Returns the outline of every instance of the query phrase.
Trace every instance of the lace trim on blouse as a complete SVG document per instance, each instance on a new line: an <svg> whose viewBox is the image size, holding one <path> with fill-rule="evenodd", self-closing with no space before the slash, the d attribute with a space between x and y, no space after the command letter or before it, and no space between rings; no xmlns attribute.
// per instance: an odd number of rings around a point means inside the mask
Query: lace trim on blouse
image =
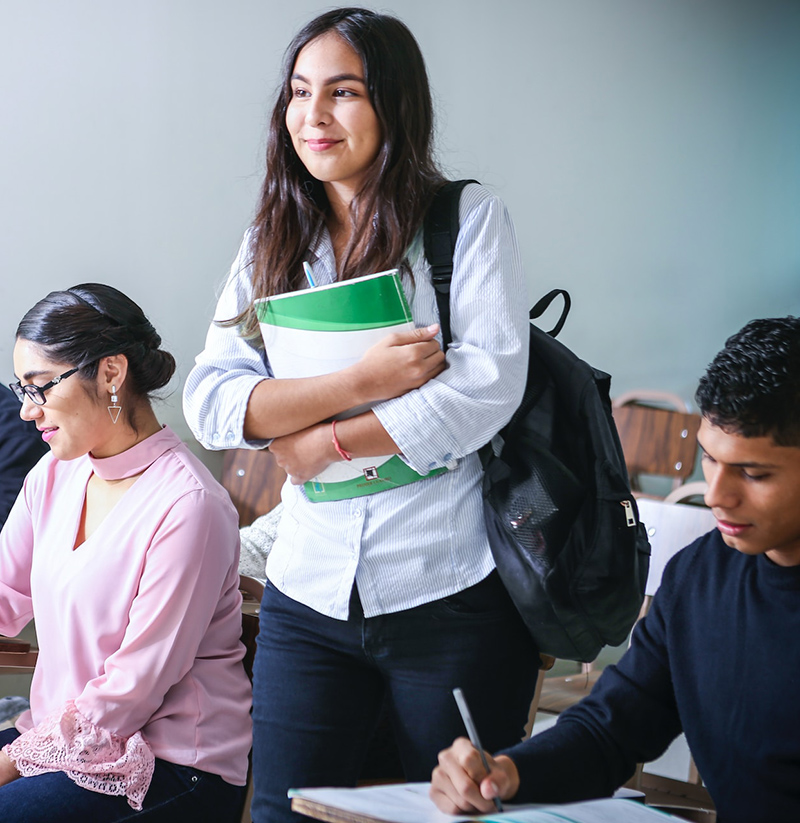
<svg viewBox="0 0 800 823"><path fill-rule="evenodd" d="M62 771L79 786L100 793L117 796L124 795L133 809L139 811L153 776L155 757L139 730L127 739L94 725L80 714L73 701L68 701L62 713L55 712L2 749L15 764L16 768L24 778L49 772Z"/></svg>

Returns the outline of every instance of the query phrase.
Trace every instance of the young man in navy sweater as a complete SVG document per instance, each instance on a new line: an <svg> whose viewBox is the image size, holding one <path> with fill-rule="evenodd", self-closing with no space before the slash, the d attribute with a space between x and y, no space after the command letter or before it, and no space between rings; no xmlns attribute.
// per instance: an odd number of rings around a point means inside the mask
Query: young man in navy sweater
<svg viewBox="0 0 800 823"><path fill-rule="evenodd" d="M633 774L636 763L655 760L681 731L685 733L696 764L715 803L720 823L796 823L800 818L800 318L754 320L727 341L702 378L696 397L703 419L698 437L708 489L705 499L717 519L717 528L678 553L668 565L650 611L634 630L631 646L617 665L606 669L589 697L562 715L552 728L489 759L491 771L488 777L477 751L462 737L440 755L432 780L431 797L444 812L491 812L495 796L517 802L564 802L609 795Z"/></svg>

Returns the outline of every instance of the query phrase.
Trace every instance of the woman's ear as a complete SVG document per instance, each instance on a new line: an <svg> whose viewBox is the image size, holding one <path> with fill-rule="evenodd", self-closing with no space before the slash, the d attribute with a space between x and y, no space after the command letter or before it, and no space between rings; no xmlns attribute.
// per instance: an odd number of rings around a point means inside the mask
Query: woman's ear
<svg viewBox="0 0 800 823"><path fill-rule="evenodd" d="M117 354L101 358L98 368L98 387L104 394L116 393L120 392L125 382L128 372L128 362L127 357L123 354Z"/></svg>

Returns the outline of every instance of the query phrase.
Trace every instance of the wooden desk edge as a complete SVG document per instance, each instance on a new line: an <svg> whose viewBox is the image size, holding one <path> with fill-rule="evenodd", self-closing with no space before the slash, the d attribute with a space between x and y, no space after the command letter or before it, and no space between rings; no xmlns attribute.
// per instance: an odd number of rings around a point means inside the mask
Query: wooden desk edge
<svg viewBox="0 0 800 823"><path fill-rule="evenodd" d="M3 673L12 673L12 670L18 669L22 671L32 670L36 663L38 655L38 651L13 652L7 651L0 651L0 668L9 669L9 672Z"/></svg>
<svg viewBox="0 0 800 823"><path fill-rule="evenodd" d="M323 803L302 797L293 797L291 801L291 807L293 811L327 823L386 823L379 818L364 814L335 808Z"/></svg>

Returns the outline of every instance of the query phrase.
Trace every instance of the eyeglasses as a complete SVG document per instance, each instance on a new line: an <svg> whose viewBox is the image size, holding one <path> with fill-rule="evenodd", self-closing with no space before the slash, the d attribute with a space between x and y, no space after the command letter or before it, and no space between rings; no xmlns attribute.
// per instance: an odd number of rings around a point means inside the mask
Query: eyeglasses
<svg viewBox="0 0 800 823"><path fill-rule="evenodd" d="M23 385L19 382L9 384L9 387L18 399L20 403L24 403L26 396L35 404L41 406L46 403L46 399L45 392L79 370L78 366L56 377L45 385L41 387L33 384L29 384Z"/></svg>

